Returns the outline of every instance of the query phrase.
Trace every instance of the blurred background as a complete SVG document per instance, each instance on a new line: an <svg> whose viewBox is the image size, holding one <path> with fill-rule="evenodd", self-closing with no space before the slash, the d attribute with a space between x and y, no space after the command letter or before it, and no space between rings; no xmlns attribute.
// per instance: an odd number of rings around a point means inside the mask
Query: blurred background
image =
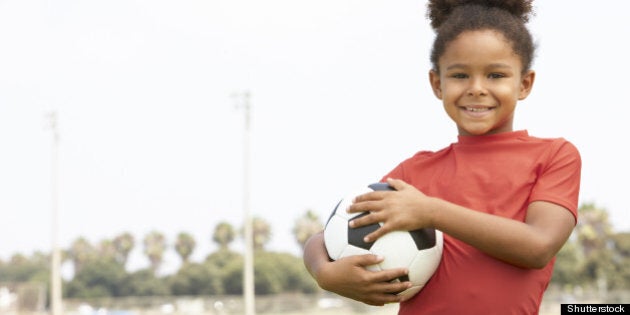
<svg viewBox="0 0 630 315"><path fill-rule="evenodd" d="M81 313L150 310L161 313L238 314L241 310L244 207L253 218L255 279L258 313L346 311L396 313L392 308L368 308L319 291L301 263L301 245L308 236L319 229L338 200L352 188L376 181L403 160L420 150L437 150L456 140L456 130L433 95L428 84L429 54L433 33L425 16L425 1L287 0L138 0L84 1L0 0L0 313L49 312L50 253L54 242L60 249L65 311ZM515 127L541 137L563 137L576 144L583 157L580 224L558 258L555 274L543 306L558 314L560 301L630 301L627 291L630 284L630 215L625 202L630 155L623 147L628 135L624 128L630 105L626 92L629 48L623 43L630 29L625 20L630 3L606 0L595 3L587 1L538 1L529 26L539 47L534 65L537 75L534 93L518 107Z"/></svg>

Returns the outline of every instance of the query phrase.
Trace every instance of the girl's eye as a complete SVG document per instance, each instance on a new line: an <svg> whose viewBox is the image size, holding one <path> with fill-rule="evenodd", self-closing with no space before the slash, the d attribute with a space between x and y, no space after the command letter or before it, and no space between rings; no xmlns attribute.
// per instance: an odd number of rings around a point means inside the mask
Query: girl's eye
<svg viewBox="0 0 630 315"><path fill-rule="evenodd" d="M487 76L492 79L497 79L505 77L505 75L498 73L492 73Z"/></svg>
<svg viewBox="0 0 630 315"><path fill-rule="evenodd" d="M464 79L468 77L466 74L462 73L456 73L450 76L453 78L460 79Z"/></svg>

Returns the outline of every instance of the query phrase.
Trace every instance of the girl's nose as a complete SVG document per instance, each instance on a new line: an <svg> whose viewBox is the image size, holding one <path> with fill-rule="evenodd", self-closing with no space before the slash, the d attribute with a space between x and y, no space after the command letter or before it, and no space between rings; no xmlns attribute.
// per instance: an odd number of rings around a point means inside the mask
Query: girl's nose
<svg viewBox="0 0 630 315"><path fill-rule="evenodd" d="M471 83L466 93L470 96L484 96L488 94L488 92L483 83L483 80L479 79L474 79L470 81Z"/></svg>

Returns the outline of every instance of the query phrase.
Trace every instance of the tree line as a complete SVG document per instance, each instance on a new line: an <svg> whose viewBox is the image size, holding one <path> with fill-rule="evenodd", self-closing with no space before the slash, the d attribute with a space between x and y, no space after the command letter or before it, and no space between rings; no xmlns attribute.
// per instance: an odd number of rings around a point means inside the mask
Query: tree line
<svg viewBox="0 0 630 315"><path fill-rule="evenodd" d="M570 238L557 255L551 284L566 289L571 289L575 288L597 290L605 289L610 290L630 290L630 231L618 232L613 231L606 209L597 206L593 203L583 203L579 209L578 222Z"/></svg>
<svg viewBox="0 0 630 315"><path fill-rule="evenodd" d="M74 269L73 277L62 285L64 298L86 298L136 296L197 295L238 295L242 293L242 280L243 258L241 254L230 249L230 245L240 234L235 227L225 221L215 225L211 238L217 245L217 249L200 262L193 262L189 259L196 249L196 240L186 232L179 233L170 247L179 255L182 263L174 274L158 275L164 253L169 247L163 234L156 231L150 232L139 242L149 262L148 268L130 272L126 270L127 259L137 243L131 233L122 233L111 239L105 239L94 245L79 236L63 254L65 260L71 263ZM551 286L567 289L601 289L602 285L609 289L630 289L630 232L614 232L609 220L607 211L591 203L580 205L578 222L569 240L557 255ZM293 292L313 293L319 289L305 269L301 257L292 254L267 251L265 247L271 236L271 227L263 218L253 218L255 292L260 295ZM7 261L0 260L0 282L17 283L25 282L48 283L50 278L50 254L37 252L29 256L16 254ZM322 229L322 222L314 212L308 210L296 221L292 230L296 241L302 246L310 236Z"/></svg>
<svg viewBox="0 0 630 315"><path fill-rule="evenodd" d="M197 242L191 234L184 232L178 234L172 244L168 243L164 234L158 231L150 231L140 240L136 240L130 232L124 232L110 239L104 239L94 244L83 237L77 237L62 254L63 261L71 264L73 271L72 279L63 282L63 298L90 298L136 296L199 295L237 295L242 293L242 273L244 261L241 253L231 250L230 245L241 234L234 226L227 222L220 222L214 228L211 238L217 245L217 250L209 254L200 262L194 262L190 259L196 248ZM255 287L256 294L275 294L285 292L296 292L311 293L316 291L317 287L304 268L300 257L287 253L266 251L265 246L271 239L271 226L263 219L258 217L252 219L253 231ZM50 280L50 253L36 252L31 255L15 254L7 261L0 260L0 283L20 283L31 282L48 284ZM297 243L302 247L310 236L322 229L322 222L314 212L308 210L296 220L292 231ZM130 254L137 244L141 246L144 254L149 262L148 267L131 272L127 270L127 262ZM182 261L176 273L168 275L159 275L166 250L174 250Z"/></svg>

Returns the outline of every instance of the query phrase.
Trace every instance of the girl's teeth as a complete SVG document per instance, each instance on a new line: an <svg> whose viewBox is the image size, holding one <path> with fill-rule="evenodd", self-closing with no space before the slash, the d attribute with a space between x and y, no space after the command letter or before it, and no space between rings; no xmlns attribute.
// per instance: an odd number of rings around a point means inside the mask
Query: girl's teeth
<svg viewBox="0 0 630 315"><path fill-rule="evenodd" d="M469 111L474 112L479 112L488 110L488 108L465 108Z"/></svg>

